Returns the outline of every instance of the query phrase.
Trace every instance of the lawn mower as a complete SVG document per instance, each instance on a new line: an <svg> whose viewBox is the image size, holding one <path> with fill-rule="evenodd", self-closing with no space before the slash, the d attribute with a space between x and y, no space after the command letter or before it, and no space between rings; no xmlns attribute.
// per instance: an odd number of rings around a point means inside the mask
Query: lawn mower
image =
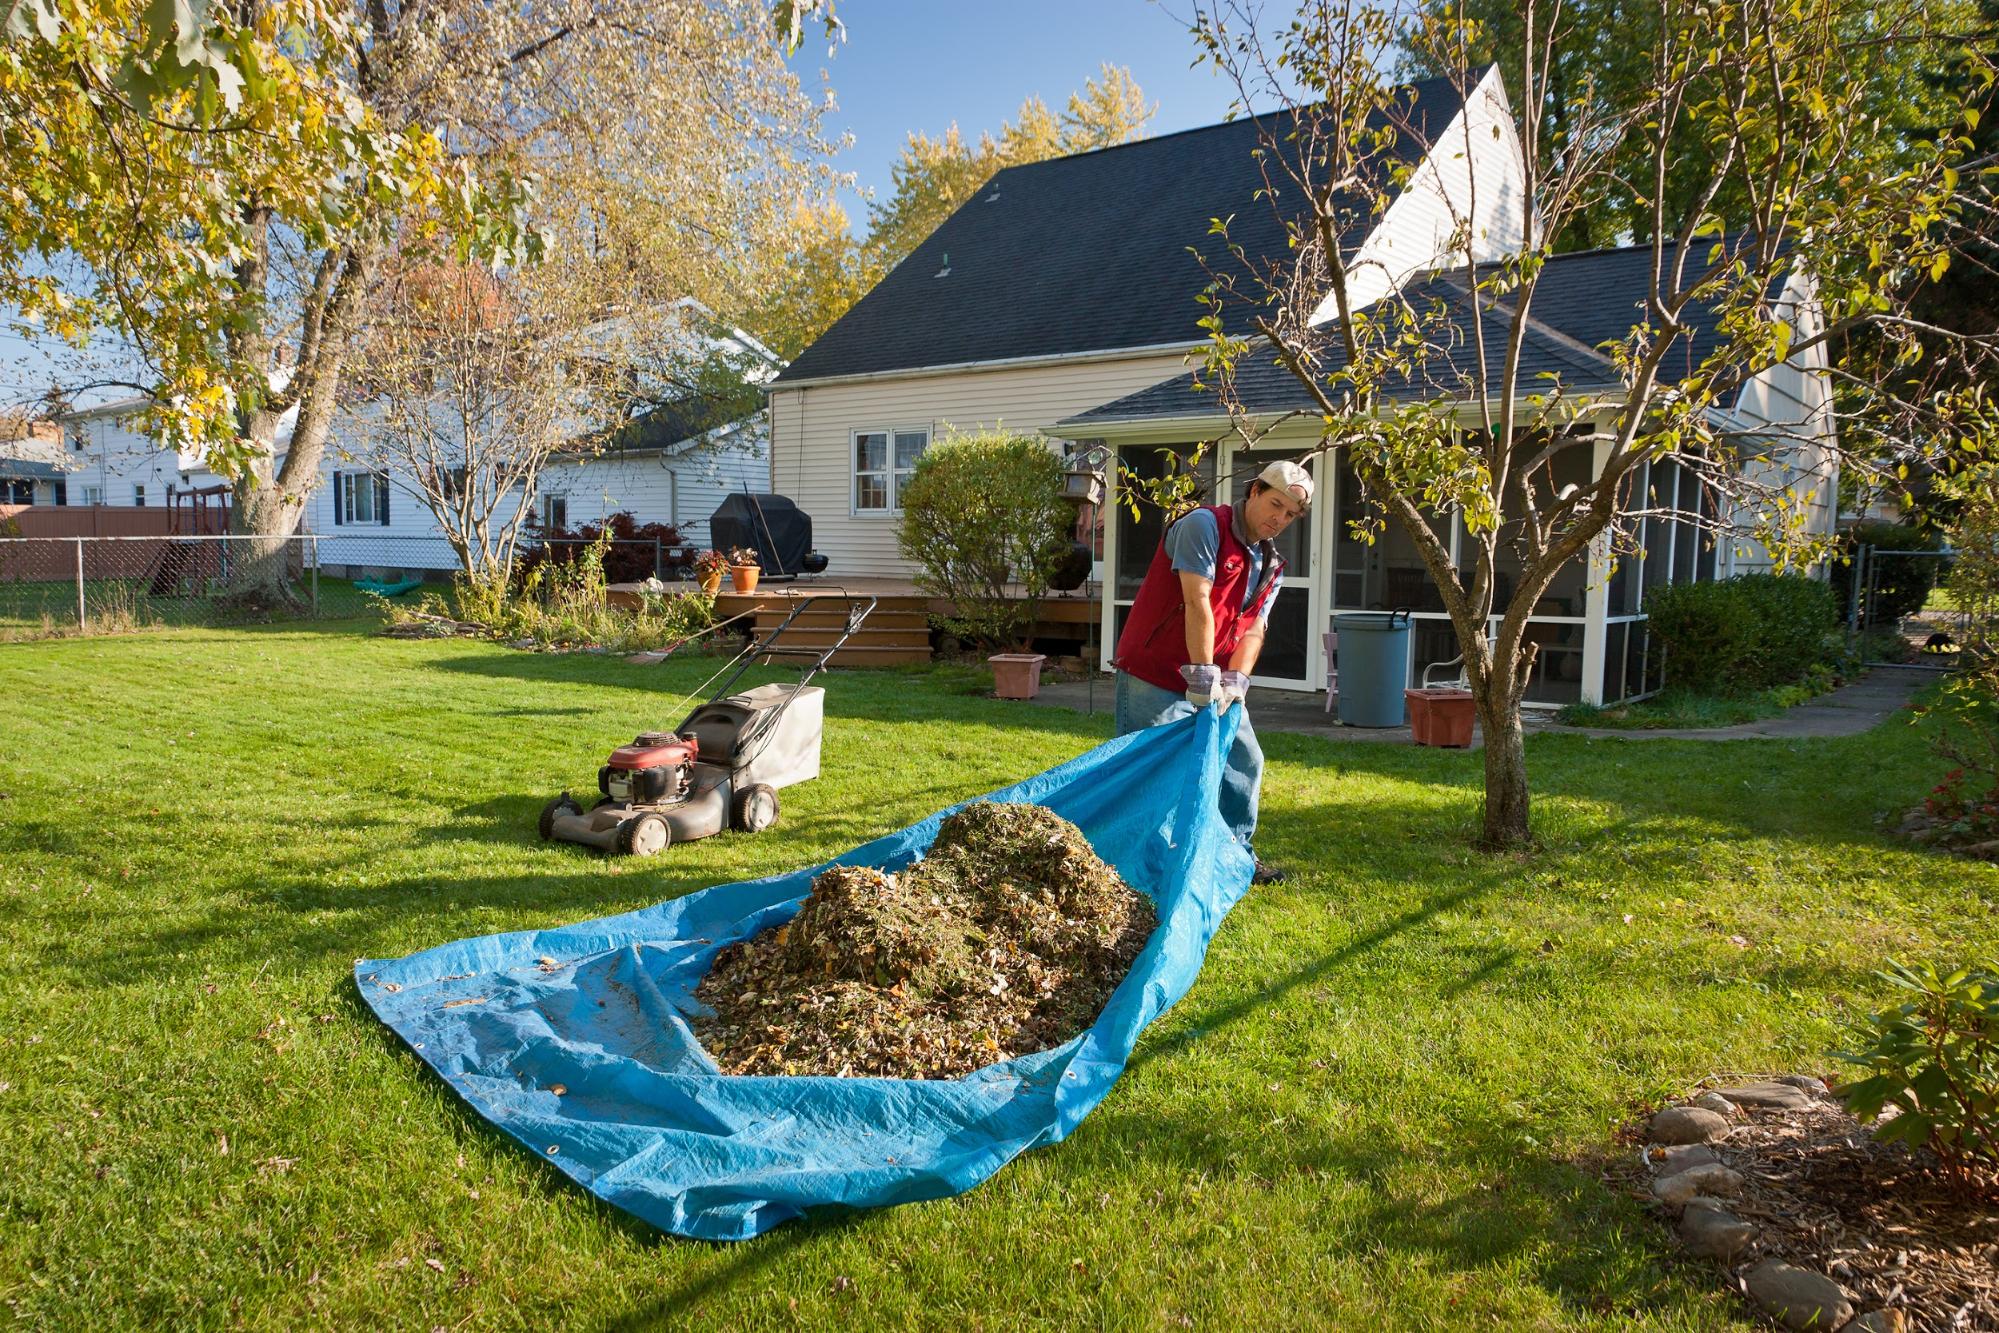
<svg viewBox="0 0 1999 1333"><path fill-rule="evenodd" d="M752 834L770 828L779 818L778 788L817 778L823 727L823 689L808 684L876 607L873 597L801 598L786 618L762 638L752 635L746 647L692 693L698 693L727 672L721 687L672 732L645 732L613 751L598 773L599 800L587 811L567 790L543 807L538 826L541 838L586 844L608 852L644 856L660 853L673 842L703 838L730 828ZM781 646L780 639L817 601L838 599L847 603L845 622L828 648ZM772 683L732 693L751 664L775 657L811 658L794 684Z"/></svg>

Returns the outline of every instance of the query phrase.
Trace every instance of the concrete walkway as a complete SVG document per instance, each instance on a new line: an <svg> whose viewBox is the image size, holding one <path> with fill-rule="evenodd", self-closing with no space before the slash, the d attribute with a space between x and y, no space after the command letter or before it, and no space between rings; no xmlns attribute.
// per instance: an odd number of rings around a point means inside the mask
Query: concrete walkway
<svg viewBox="0 0 1999 1333"><path fill-rule="evenodd" d="M1683 739L1701 740L1784 739L1851 736L1869 730L1903 707L1921 687L1938 678L1937 670L1918 667L1881 666L1841 688L1768 719L1731 727L1707 729L1637 730L1565 727L1555 722L1550 712L1527 710L1524 723L1529 734L1554 733L1633 741ZM1248 701L1258 731L1313 735L1328 739L1412 745L1410 727L1366 728L1341 726L1335 713L1325 712L1325 695L1253 688ZM1110 675L1094 680L1043 683L1034 704L1110 715L1114 711L1115 685ZM1474 735L1473 748L1480 746L1481 736Z"/></svg>

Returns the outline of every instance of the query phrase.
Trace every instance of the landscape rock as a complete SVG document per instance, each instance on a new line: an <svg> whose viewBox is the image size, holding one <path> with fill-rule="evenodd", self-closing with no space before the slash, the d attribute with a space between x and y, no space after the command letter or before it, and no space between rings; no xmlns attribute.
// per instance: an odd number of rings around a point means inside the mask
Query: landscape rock
<svg viewBox="0 0 1999 1333"><path fill-rule="evenodd" d="M1672 1208L1682 1208L1699 1196L1733 1196L1741 1191L1744 1179L1730 1168L1713 1163L1693 1167L1669 1176L1660 1177L1653 1183L1653 1192L1661 1202Z"/></svg>
<svg viewBox="0 0 1999 1333"><path fill-rule="evenodd" d="M1700 1107L1667 1107L1653 1116L1649 1132L1650 1141L1670 1146L1711 1142L1725 1137L1730 1131L1728 1120L1720 1113Z"/></svg>
<svg viewBox="0 0 1999 1333"><path fill-rule="evenodd" d="M1714 1092L1705 1092L1692 1100L1690 1105L1712 1111L1730 1119L1740 1117L1743 1113L1740 1107L1719 1094Z"/></svg>
<svg viewBox="0 0 1999 1333"><path fill-rule="evenodd" d="M1839 1333L1904 1333L1907 1328L1907 1318L1900 1309L1884 1309L1858 1315L1842 1327Z"/></svg>
<svg viewBox="0 0 1999 1333"><path fill-rule="evenodd" d="M1704 1198L1696 1198L1689 1201L1681 1220L1680 1233L1689 1251L1697 1256L1713 1258L1727 1265L1756 1240L1760 1233L1757 1227L1740 1219L1717 1202Z"/></svg>
<svg viewBox="0 0 1999 1333"><path fill-rule="evenodd" d="M1813 1075L1783 1075L1774 1081L1811 1093L1822 1094L1829 1092L1827 1084L1821 1079Z"/></svg>
<svg viewBox="0 0 1999 1333"><path fill-rule="evenodd" d="M1812 1100L1796 1087L1778 1081L1762 1081L1731 1088L1719 1089L1720 1096L1740 1106L1767 1109L1796 1110L1809 1106Z"/></svg>
<svg viewBox="0 0 1999 1333"><path fill-rule="evenodd" d="M1688 1144L1669 1147L1653 1147L1648 1154L1648 1161L1661 1176L1671 1176L1697 1166L1719 1162L1719 1158L1712 1149L1703 1144Z"/></svg>
<svg viewBox="0 0 1999 1333"><path fill-rule="evenodd" d="M1745 1274L1745 1284L1750 1297L1767 1312L1787 1327L1796 1330L1835 1330L1843 1328L1853 1315L1853 1308L1842 1288L1828 1276L1770 1259L1757 1265Z"/></svg>

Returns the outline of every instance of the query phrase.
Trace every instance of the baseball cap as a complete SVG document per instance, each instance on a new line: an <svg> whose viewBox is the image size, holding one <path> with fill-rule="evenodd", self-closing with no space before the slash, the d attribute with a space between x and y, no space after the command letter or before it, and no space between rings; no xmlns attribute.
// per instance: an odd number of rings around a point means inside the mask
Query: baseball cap
<svg viewBox="0 0 1999 1333"><path fill-rule="evenodd" d="M1313 495L1313 484L1310 474L1302 465L1286 460L1269 463L1258 475L1257 479L1268 486L1286 490L1302 504L1309 505Z"/></svg>

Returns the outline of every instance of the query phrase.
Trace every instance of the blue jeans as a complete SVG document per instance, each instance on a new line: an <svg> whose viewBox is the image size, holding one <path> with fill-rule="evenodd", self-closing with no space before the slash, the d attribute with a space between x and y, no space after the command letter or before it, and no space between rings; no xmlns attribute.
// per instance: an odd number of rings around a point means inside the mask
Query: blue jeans
<svg viewBox="0 0 1999 1333"><path fill-rule="evenodd" d="M1257 825L1259 796L1264 759L1244 704L1244 711L1226 763L1219 796L1219 811L1239 842L1249 847ZM1121 671L1116 674L1115 725L1119 736L1192 715L1195 707L1179 692L1168 691Z"/></svg>

